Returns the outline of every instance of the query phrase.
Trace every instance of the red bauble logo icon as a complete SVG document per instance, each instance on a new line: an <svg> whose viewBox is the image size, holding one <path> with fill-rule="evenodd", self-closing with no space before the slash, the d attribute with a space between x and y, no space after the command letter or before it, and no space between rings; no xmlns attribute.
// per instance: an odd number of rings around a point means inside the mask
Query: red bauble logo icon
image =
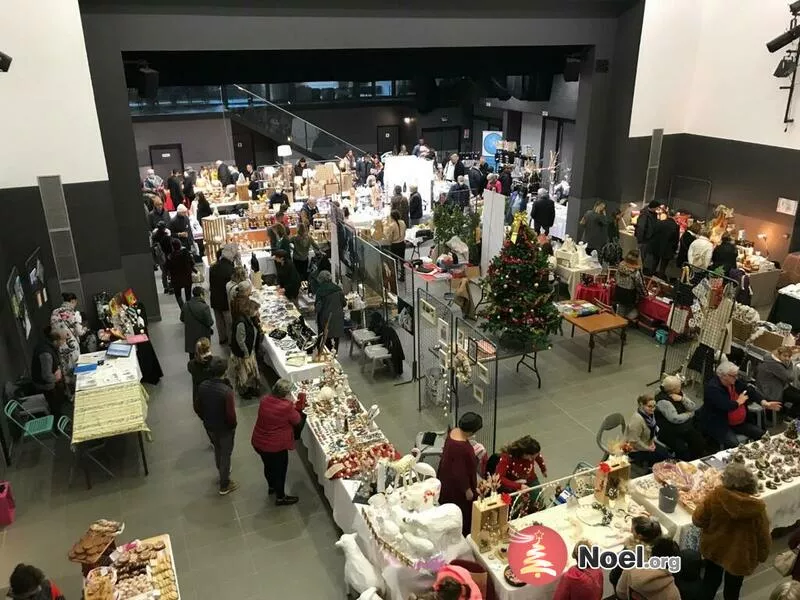
<svg viewBox="0 0 800 600"><path fill-rule="evenodd" d="M567 547L562 537L553 529L539 525L534 525L512 534L509 545L508 554L509 565L513 574L521 581L534 586L546 585L557 580L567 566L568 560Z"/></svg>

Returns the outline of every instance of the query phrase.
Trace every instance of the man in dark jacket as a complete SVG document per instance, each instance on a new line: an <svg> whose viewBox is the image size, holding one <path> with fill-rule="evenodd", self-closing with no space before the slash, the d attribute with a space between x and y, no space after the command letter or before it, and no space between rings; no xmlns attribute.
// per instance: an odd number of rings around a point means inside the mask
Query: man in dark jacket
<svg viewBox="0 0 800 600"><path fill-rule="evenodd" d="M44 395L51 413L56 417L60 415L64 397L63 376L60 368L59 353L58 349L66 341L66 331L59 329L53 329L49 325L44 328L42 337L34 349L31 366L31 378L35 389Z"/></svg>
<svg viewBox="0 0 800 600"><path fill-rule="evenodd" d="M534 223L534 229L537 235L543 230L545 235L549 235L550 228L553 226L555 219L555 203L544 188L540 188L537 193L537 199L534 201L531 212L531 217Z"/></svg>
<svg viewBox="0 0 800 600"><path fill-rule="evenodd" d="M501 187L500 193L508 198L511 195L513 179L511 173L511 167L507 165L503 169L498 179L500 183Z"/></svg>
<svg viewBox="0 0 800 600"><path fill-rule="evenodd" d="M674 219L674 211L671 211L670 218L656 221L652 234L647 246L647 253L644 270L646 275L654 274L666 281L666 270L670 262L676 255L678 249L680 234L680 227Z"/></svg>
<svg viewBox="0 0 800 600"><path fill-rule="evenodd" d="M485 188L485 180L486 176L481 169L479 163L473 163L468 172L469 187L473 196L481 196L483 191Z"/></svg>
<svg viewBox="0 0 800 600"><path fill-rule="evenodd" d="M659 201L653 200L648 205L640 211L635 228L635 235L639 248L640 257L647 257L647 246L654 232L655 226L658 221L656 210L660 205Z"/></svg>
<svg viewBox="0 0 800 600"><path fill-rule="evenodd" d="M313 229L313 220L318 211L315 198L309 198L301 208L300 213L301 222L305 224L309 230Z"/></svg>
<svg viewBox="0 0 800 600"><path fill-rule="evenodd" d="M232 322L226 286L233 276L235 266L234 262L236 254L236 248L232 243L223 248L216 263L209 268L210 305L213 310L217 325L220 344L224 345L228 343L228 334L231 329Z"/></svg>
<svg viewBox="0 0 800 600"><path fill-rule="evenodd" d="M160 197L155 197L153 200L153 210L148 213L148 222L149 230L151 233L155 232L159 222L164 222L165 224L169 224L171 220L169 213L164 207L163 202Z"/></svg>
<svg viewBox="0 0 800 600"><path fill-rule="evenodd" d="M716 368L716 375L709 380L705 387L704 402L698 413L699 424L702 431L724 449L738 446L737 434L745 436L751 440L759 440L765 433L760 427L748 421L748 404L754 404L768 410L780 410L780 403L764 400L756 388L737 378L739 369L735 364L725 361Z"/></svg>
<svg viewBox="0 0 800 600"><path fill-rule="evenodd" d="M326 331L328 346L335 353L338 349L340 338L344 336L344 309L346 302L342 289L332 281L332 277L330 271L321 271L317 276L319 285L316 290L315 309L318 332Z"/></svg>
<svg viewBox="0 0 800 600"><path fill-rule="evenodd" d="M273 253L276 268L278 285L283 288L287 299L295 303L299 295L299 291L301 283L301 279L297 270L288 252L284 250L278 250Z"/></svg>
<svg viewBox="0 0 800 600"><path fill-rule="evenodd" d="M235 409L234 392L229 382L225 377L227 366L222 359L214 358L210 367L211 378L204 381L198 386L196 411L203 423L214 447L215 463L219 473L219 495L226 495L239 487L230 477L231 457L233 450L237 418Z"/></svg>
<svg viewBox="0 0 800 600"><path fill-rule="evenodd" d="M409 188L410 192L409 205L409 225L414 226L419 224L423 217L423 204L421 196L416 185L411 185Z"/></svg>
<svg viewBox="0 0 800 600"><path fill-rule="evenodd" d="M185 329L185 351L188 353L190 361L194 356L196 342L201 338L210 338L213 334L213 329L214 321L209 307L205 301L205 289L199 286L192 288L192 297L189 301L185 303L181 309L180 320L184 323Z"/></svg>
<svg viewBox="0 0 800 600"><path fill-rule="evenodd" d="M269 201L270 207L273 208L276 204L282 206L288 207L289 201L287 194L283 190L283 188L279 187L271 194Z"/></svg>
<svg viewBox="0 0 800 600"><path fill-rule="evenodd" d="M166 261L171 251L172 245L172 237L164 221L159 221L155 230L151 236L151 246L155 261L162 273L162 280L163 292L166 294L173 294L172 289L170 284L169 277L166 267Z"/></svg>
<svg viewBox="0 0 800 600"><path fill-rule="evenodd" d="M362 185L366 184L366 181L369 175L373 165L372 158L367 154L366 154L359 158L356 164L356 174L358 178L359 183Z"/></svg>
<svg viewBox="0 0 800 600"><path fill-rule="evenodd" d="M179 240L184 248L191 250L193 242L193 235L190 220L186 206L181 204L177 208L176 216L169 222L169 227L172 237Z"/></svg>
<svg viewBox="0 0 800 600"><path fill-rule="evenodd" d="M694 221L684 232L680 238L678 252L676 258L676 265L680 268L682 268L688 260L688 250L692 243L701 232L701 225Z"/></svg>
<svg viewBox="0 0 800 600"><path fill-rule="evenodd" d="M460 176L455 184L449 189L446 199L446 203L463 208L469 206L470 194L470 188L464 181L464 176Z"/></svg>
<svg viewBox="0 0 800 600"><path fill-rule="evenodd" d="M183 186L180 177L180 173L177 169L173 169L170 176L167 181L167 186L174 206L176 207L183 202Z"/></svg>

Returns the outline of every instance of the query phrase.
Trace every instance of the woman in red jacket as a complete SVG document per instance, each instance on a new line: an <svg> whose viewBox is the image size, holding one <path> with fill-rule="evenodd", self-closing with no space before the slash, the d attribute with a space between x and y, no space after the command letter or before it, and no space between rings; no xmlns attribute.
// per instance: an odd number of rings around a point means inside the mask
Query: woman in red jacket
<svg viewBox="0 0 800 600"><path fill-rule="evenodd" d="M295 427L302 422L302 404L295 405L289 397L293 383L280 378L272 387L272 393L261 399L251 441L253 448L260 456L264 466L264 474L268 484L270 495L276 494L276 505L283 506L298 503L298 497L286 495L284 488L288 466L288 451L295 448Z"/></svg>
<svg viewBox="0 0 800 600"><path fill-rule="evenodd" d="M603 571L598 569L581 569L575 564L565 572L559 581L552 600L601 600L603 592ZM572 558L577 560L579 547L584 546L588 548L592 546L590 541L584 539L578 541L573 549Z"/></svg>

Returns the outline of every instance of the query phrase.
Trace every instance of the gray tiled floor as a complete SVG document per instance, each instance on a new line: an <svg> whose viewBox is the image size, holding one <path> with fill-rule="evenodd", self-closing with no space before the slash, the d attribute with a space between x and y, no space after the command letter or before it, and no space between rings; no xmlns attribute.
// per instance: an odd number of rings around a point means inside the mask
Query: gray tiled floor
<svg viewBox="0 0 800 600"><path fill-rule="evenodd" d="M151 476L143 477L134 440L114 440L108 451L117 478L109 481L97 472L94 489L87 491L79 475L68 488L69 452L67 445L58 444L56 461L36 450L27 450L22 461L3 476L12 482L18 506L16 522L0 534L0 579L19 561L37 564L64 589L68 598L80 598L80 571L65 559L70 545L94 518L104 517L125 520L124 540L166 532L172 534L182 595L185 600L233 597L243 600L272 597L343 599L342 558L333 544L338 533L299 455L290 457L289 489L301 497L300 504L278 509L268 502L260 463L250 448L249 439L256 412L256 402L240 403L233 475L242 488L225 498L217 496L212 451L190 407L190 386L183 349L183 333L173 298L162 296L164 320L150 329L166 377L151 392L149 421L154 439L147 447ZM598 342L593 373L586 373L586 336L555 338L553 349L539 357L543 386L538 390L532 372L514 373L515 359L502 361L499 375L497 446L529 432L540 440L551 478L568 474L579 460L594 462L600 457L593 438L600 419L611 412L631 413L636 398L656 376L662 349L650 338L631 331L622 368L617 365L618 339ZM417 384L395 386L395 381L379 373L374 380L362 374L357 364L342 352L345 370L350 374L352 386L365 403L378 403L382 410L379 423L399 449L409 448L417 432L441 424L441 416L417 410ZM744 584L748 599L764 598L778 579L773 571L764 566ZM775 543L782 550L786 538Z"/></svg>

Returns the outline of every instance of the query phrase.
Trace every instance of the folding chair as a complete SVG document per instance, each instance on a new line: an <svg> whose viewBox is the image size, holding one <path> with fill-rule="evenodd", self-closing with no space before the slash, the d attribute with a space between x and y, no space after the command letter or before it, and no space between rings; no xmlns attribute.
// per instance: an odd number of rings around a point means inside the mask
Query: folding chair
<svg viewBox="0 0 800 600"><path fill-rule="evenodd" d="M57 428L60 434L67 440L70 445L70 449L75 458L70 468L68 484L71 485L74 474L74 470L75 464L79 462L81 456L84 456L93 462L103 471L108 475L113 478L114 474L106 467L94 456L94 452L105 448L105 441L98 441L95 443L87 442L82 445L80 451L71 443L72 435L71 419L66 416L61 416L57 423Z"/></svg>
<svg viewBox="0 0 800 600"><path fill-rule="evenodd" d="M33 439L55 457L55 453L41 438L47 435L54 436L53 429L54 419L53 415L49 415L37 417L26 411L18 401L14 400L10 400L5 406L4 413L10 422L14 424L21 432L21 436L19 440L21 450L22 444L27 439ZM15 415L18 411L29 417L25 422L21 421Z"/></svg>

